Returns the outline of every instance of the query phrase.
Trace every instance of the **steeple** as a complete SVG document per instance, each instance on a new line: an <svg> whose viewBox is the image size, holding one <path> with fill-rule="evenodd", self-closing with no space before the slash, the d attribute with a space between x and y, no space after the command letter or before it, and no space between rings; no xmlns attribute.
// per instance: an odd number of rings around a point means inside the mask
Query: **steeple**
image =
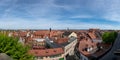
<svg viewBox="0 0 120 60"><path fill-rule="evenodd" d="M50 27L49 31L51 32L52 29Z"/></svg>
<svg viewBox="0 0 120 60"><path fill-rule="evenodd" d="M49 28L49 37L48 35L49 39L51 35L51 30L53 29Z"/></svg>
<svg viewBox="0 0 120 60"><path fill-rule="evenodd" d="M69 28L67 26L67 31L69 31Z"/></svg>

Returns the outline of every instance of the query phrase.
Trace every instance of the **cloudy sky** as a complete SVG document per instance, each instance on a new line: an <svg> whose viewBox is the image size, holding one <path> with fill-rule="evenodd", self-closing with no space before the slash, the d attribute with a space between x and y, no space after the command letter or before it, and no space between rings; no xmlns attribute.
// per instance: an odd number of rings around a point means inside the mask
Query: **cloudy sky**
<svg viewBox="0 0 120 60"><path fill-rule="evenodd" d="M68 28L73 29L85 29L92 28L109 29L120 29L120 0L0 0L0 28L7 29L49 29L50 27L54 29L64 29Z"/></svg>

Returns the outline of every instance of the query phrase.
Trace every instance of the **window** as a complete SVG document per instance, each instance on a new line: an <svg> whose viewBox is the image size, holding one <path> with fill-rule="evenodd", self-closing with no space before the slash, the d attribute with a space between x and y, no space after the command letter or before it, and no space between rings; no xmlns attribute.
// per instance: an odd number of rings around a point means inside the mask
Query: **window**
<svg viewBox="0 0 120 60"><path fill-rule="evenodd" d="M56 52L56 50L53 51Z"/></svg>
<svg viewBox="0 0 120 60"><path fill-rule="evenodd" d="M46 53L48 53L47 50Z"/></svg>
<svg viewBox="0 0 120 60"><path fill-rule="evenodd" d="M43 59L43 57L38 57L38 59Z"/></svg>

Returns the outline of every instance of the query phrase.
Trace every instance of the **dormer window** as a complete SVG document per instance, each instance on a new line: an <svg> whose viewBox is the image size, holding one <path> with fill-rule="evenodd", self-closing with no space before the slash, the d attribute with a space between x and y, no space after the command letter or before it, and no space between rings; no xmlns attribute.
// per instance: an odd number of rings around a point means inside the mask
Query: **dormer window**
<svg viewBox="0 0 120 60"><path fill-rule="evenodd" d="M56 52L56 50L53 51Z"/></svg>
<svg viewBox="0 0 120 60"><path fill-rule="evenodd" d="M48 51L45 52L48 53Z"/></svg>

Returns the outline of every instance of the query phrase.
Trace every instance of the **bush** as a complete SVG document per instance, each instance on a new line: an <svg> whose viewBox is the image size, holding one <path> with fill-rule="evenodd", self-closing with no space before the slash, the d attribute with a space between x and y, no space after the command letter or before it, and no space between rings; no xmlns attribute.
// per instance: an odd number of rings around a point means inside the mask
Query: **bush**
<svg viewBox="0 0 120 60"><path fill-rule="evenodd" d="M64 60L64 58L60 58L59 60Z"/></svg>
<svg viewBox="0 0 120 60"><path fill-rule="evenodd" d="M105 32L104 34L103 32L102 39L104 43L113 43L114 42L116 38L118 33L116 32Z"/></svg>
<svg viewBox="0 0 120 60"><path fill-rule="evenodd" d="M4 34L0 34L0 53L4 53L8 55L14 59L12 60L33 60L34 57L33 56L28 54L29 47L27 46L23 46L22 44L18 42L18 38L10 37L9 37Z"/></svg>

